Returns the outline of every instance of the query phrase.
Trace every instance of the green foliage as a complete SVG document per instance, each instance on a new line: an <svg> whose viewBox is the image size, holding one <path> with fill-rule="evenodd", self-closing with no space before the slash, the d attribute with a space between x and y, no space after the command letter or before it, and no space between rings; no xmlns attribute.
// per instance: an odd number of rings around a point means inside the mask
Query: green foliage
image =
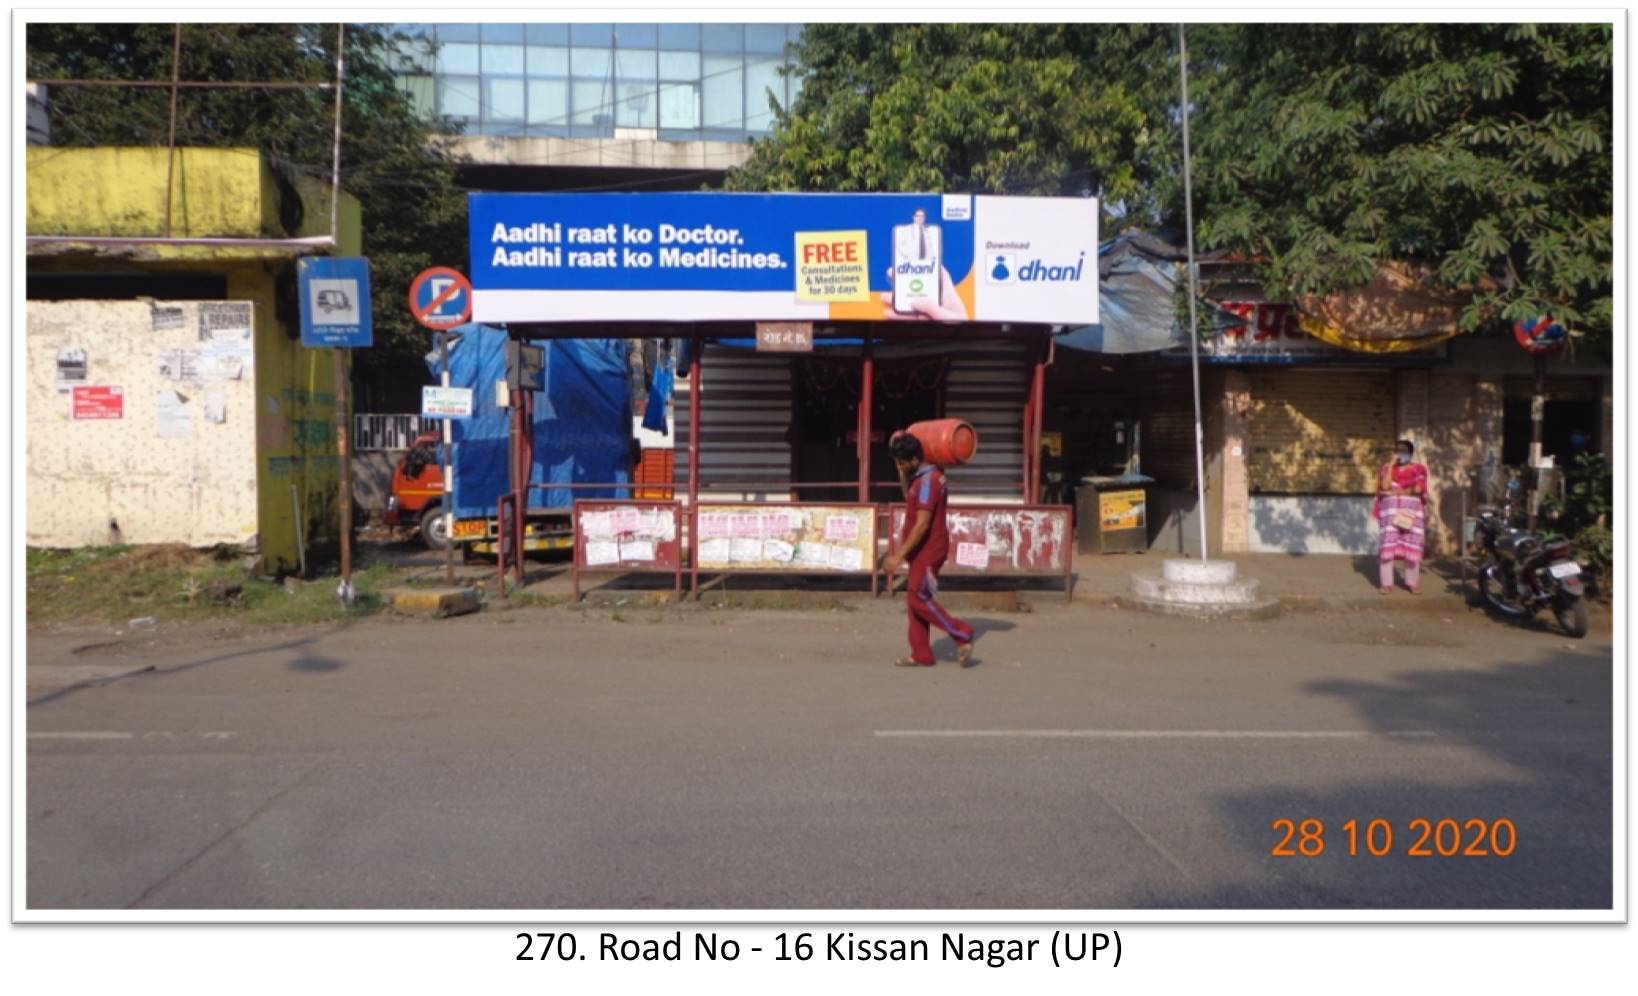
<svg viewBox="0 0 1638 996"><path fill-rule="evenodd" d="M1157 179L1173 160L1175 144L1167 136L1165 107L1174 89L1164 81L1167 65L1175 75L1174 36L1166 26L1063 24L816 24L808 26L795 53L805 86L793 109L776 108L777 124L772 138L755 143L750 162L728 174L727 186L734 190L943 191L1100 196L1103 207L1146 223L1158 217Z"/></svg>
<svg viewBox="0 0 1638 996"><path fill-rule="evenodd" d="M418 271L433 265L465 266L467 255L466 203L453 171L457 162L433 137L457 128L419 115L389 69L409 41L375 26L348 25L342 127L341 186L362 202L364 253L371 261L377 350L359 351L364 366L385 351L416 357L427 351L427 338L405 307L409 283ZM335 95L329 90L184 89L177 104L176 141L179 146L250 147L263 151L279 170L328 182L331 177ZM183 80L328 82L334 79L336 26L269 24L184 24L179 74ZM171 24L38 23L28 25L26 43L29 78L169 80L175 26ZM53 143L65 146L125 145L165 146L169 127L169 89L58 86L49 89Z"/></svg>
<svg viewBox="0 0 1638 996"><path fill-rule="evenodd" d="M1578 456L1573 466L1566 469L1564 495L1549 495L1543 502L1543 510L1557 530L1573 536L1589 526L1608 526L1612 522L1613 500L1613 474L1608 457L1597 453L1586 453Z"/></svg>
<svg viewBox="0 0 1638 996"><path fill-rule="evenodd" d="M1465 330L1550 312L1606 347L1612 324L1613 38L1609 25L1282 24L1189 30L1197 234L1201 246L1244 253L1260 262L1261 275L1276 294L1323 293L1367 281L1382 261L1403 260L1430 265L1448 287L1482 285L1461 319Z"/></svg>
<svg viewBox="0 0 1638 996"><path fill-rule="evenodd" d="M1575 541L1578 562L1589 568L1605 587L1613 580L1614 542L1613 531L1606 526L1596 525L1587 527L1576 534Z"/></svg>

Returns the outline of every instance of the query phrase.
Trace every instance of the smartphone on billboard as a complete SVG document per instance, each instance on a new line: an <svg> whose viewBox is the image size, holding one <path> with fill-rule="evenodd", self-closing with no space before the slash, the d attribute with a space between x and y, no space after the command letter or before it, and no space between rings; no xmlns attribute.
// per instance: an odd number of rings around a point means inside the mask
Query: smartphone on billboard
<svg viewBox="0 0 1638 996"><path fill-rule="evenodd" d="M929 299L934 305L941 304L942 230L940 226L927 224L925 212L917 209L911 224L895 226L893 230L893 310L900 314L915 314L914 302Z"/></svg>

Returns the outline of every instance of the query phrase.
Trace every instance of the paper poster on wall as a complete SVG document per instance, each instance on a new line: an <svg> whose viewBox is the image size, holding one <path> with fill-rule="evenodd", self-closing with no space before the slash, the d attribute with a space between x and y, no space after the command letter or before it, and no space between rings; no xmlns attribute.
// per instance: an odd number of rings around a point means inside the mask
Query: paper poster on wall
<svg viewBox="0 0 1638 996"><path fill-rule="evenodd" d="M216 424L223 424L226 420L226 409L227 405L225 395L219 391L210 391L205 394L203 404L203 415L206 422Z"/></svg>
<svg viewBox="0 0 1638 996"><path fill-rule="evenodd" d="M166 389L156 392L156 409L157 433L160 438L187 438L191 436L191 417L188 407L188 399L175 390Z"/></svg>
<svg viewBox="0 0 1638 996"><path fill-rule="evenodd" d="M253 312L251 302L208 302L199 304L199 318L198 339L201 344L217 342L243 342L248 344L252 335Z"/></svg>
<svg viewBox="0 0 1638 996"><path fill-rule="evenodd" d="M175 348L158 351L156 355L156 372L159 379L177 381L198 381L200 377L200 354L198 350Z"/></svg>
<svg viewBox="0 0 1638 996"><path fill-rule="evenodd" d="M982 570L988 568L990 556L987 544L977 543L957 543L956 563L961 566Z"/></svg>
<svg viewBox="0 0 1638 996"><path fill-rule="evenodd" d="M88 359L84 350L77 347L65 347L58 350L56 358L56 389L58 393L67 393L77 386L86 383L88 372Z"/></svg>
<svg viewBox="0 0 1638 996"><path fill-rule="evenodd" d="M697 515L703 542L698 566L773 571L797 569L814 571L857 572L870 569L875 557L875 511L869 506L796 504L787 507L770 509L744 505L702 506ZM728 541L727 558L717 557L722 548L709 545L725 537Z"/></svg>
<svg viewBox="0 0 1638 996"><path fill-rule="evenodd" d="M619 544L619 557L620 561L641 563L652 562L655 558L655 543L651 540L622 540Z"/></svg>
<svg viewBox="0 0 1638 996"><path fill-rule="evenodd" d="M151 311L151 327L153 331L161 331L185 327L184 309L178 306L152 306Z"/></svg>
<svg viewBox="0 0 1638 996"><path fill-rule="evenodd" d="M123 388L119 386L79 386L72 389L72 419L77 420L103 420L123 418Z"/></svg>
<svg viewBox="0 0 1638 996"><path fill-rule="evenodd" d="M586 564L590 566L598 566L616 563L620 560L620 545L617 541L588 541L585 545L585 554Z"/></svg>

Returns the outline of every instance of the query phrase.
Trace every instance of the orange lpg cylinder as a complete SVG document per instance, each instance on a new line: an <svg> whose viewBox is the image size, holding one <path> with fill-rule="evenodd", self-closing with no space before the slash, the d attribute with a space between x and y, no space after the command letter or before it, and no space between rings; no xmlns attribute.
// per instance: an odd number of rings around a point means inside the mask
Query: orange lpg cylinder
<svg viewBox="0 0 1638 996"><path fill-rule="evenodd" d="M929 462L944 468L964 465L972 459L976 453L978 442L976 431L969 423L960 419L940 419L913 423L905 430L920 441L925 459Z"/></svg>

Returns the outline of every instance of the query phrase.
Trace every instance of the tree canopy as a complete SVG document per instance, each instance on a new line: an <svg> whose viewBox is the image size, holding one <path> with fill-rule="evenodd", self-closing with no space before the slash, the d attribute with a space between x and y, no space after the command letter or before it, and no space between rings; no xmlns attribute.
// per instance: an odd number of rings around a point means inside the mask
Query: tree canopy
<svg viewBox="0 0 1638 996"><path fill-rule="evenodd" d="M1190 25L1189 29L1194 203L1199 246L1246 255L1275 296L1321 293L1366 283L1386 261L1428 265L1444 287L1474 289L1462 323L1468 329L1549 312L1602 339L1612 324L1613 40L1609 25L1335 24ZM810 25L795 52L804 87L794 107L778 110L775 131L727 181L731 189L964 191L1033 194L1097 194L1116 225L1180 229L1184 220L1176 25L1052 24L856 25Z"/></svg>
<svg viewBox="0 0 1638 996"><path fill-rule="evenodd" d="M1164 105L1142 63L1165 60L1168 44L1165 26L1061 24L812 24L806 28L795 53L805 85L793 108L778 108L774 137L756 143L749 162L728 175L729 189L870 191L913 190L1101 196L1105 208L1134 215L1154 211L1155 179L1174 155L1156 124Z"/></svg>
<svg viewBox="0 0 1638 996"><path fill-rule="evenodd" d="M1462 319L1466 329L1550 312L1596 337L1608 333L1612 319L1612 36L1608 25L1280 24L1190 30L1191 122L1199 245L1243 252L1260 262L1262 277L1275 294L1320 293L1368 281L1382 262L1400 260L1434 267L1444 287L1478 287Z"/></svg>
<svg viewBox="0 0 1638 996"><path fill-rule="evenodd" d="M381 28L348 24L342 127L342 187L362 202L364 252L371 262L377 349L359 352L364 364L389 355L418 356L427 350L427 335L410 317L405 303L409 284L418 271L433 265L465 266L467 257L466 205L449 156L434 138L456 128L421 116L396 84L390 68L401 41ZM330 90L184 89L179 97L176 139L178 146L244 146L262 149L277 168L330 179L335 97ZM186 24L182 27L180 78L185 80L325 82L334 79L336 25L262 24ZM168 24L29 24L26 41L29 78L170 80L175 26ZM169 126L168 89L61 86L49 88L52 139L57 146L165 145Z"/></svg>

